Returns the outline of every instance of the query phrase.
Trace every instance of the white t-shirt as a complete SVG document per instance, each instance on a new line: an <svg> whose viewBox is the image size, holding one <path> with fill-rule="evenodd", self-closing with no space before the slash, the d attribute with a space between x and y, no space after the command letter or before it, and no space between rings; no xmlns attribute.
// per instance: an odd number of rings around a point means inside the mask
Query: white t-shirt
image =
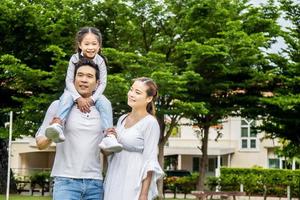
<svg viewBox="0 0 300 200"><path fill-rule="evenodd" d="M76 178L103 179L102 175L102 171L100 163L100 150L98 146L104 135L101 127L100 116L94 105L91 108L91 113L82 113L75 104L71 110L65 124L64 133L66 139L64 142L56 144L56 153L51 175L53 177L58 176L63 177ZM45 135L45 130L54 117L58 107L59 101L54 101L48 109L42 125L36 134L36 137L43 135Z"/></svg>

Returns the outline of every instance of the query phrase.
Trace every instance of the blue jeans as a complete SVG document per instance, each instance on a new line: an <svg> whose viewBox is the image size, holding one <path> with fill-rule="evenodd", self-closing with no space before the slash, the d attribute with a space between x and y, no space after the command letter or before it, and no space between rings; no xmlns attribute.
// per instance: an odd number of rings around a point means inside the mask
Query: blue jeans
<svg viewBox="0 0 300 200"><path fill-rule="evenodd" d="M104 191L103 188L103 184L102 180L94 179L80 179L61 177L55 177L54 182L53 196L53 200L103 200Z"/></svg>
<svg viewBox="0 0 300 200"><path fill-rule="evenodd" d="M102 96L98 97L95 103L95 108L99 111L103 128L106 129L112 127L113 127L113 119L111 102L103 95L100 95ZM55 116L59 118L63 121L65 121L71 109L74 104L73 98L70 92L66 90L65 90L62 96L60 97L59 104L57 112Z"/></svg>

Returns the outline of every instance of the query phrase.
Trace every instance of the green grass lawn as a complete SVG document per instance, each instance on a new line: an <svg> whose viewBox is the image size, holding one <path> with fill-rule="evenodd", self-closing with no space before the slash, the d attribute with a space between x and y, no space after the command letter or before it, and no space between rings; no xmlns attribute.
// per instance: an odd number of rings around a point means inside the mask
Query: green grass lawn
<svg viewBox="0 0 300 200"><path fill-rule="evenodd" d="M9 200L51 200L51 197L47 196L46 197L38 196L33 196L17 195L10 195ZM6 198L6 196L4 195L0 195L0 200L5 200ZM165 200L181 200L179 199L172 199L168 198Z"/></svg>
<svg viewBox="0 0 300 200"><path fill-rule="evenodd" d="M44 200L51 200L51 197L47 196L46 197L38 196L33 196L17 195L10 195L9 198L9 200L41 200L39 199ZM6 200L6 195L0 195L0 200Z"/></svg>

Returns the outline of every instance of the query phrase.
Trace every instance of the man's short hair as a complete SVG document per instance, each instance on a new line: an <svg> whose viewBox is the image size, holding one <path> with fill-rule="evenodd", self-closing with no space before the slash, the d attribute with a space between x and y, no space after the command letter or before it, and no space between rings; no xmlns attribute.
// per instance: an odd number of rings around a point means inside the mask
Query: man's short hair
<svg viewBox="0 0 300 200"><path fill-rule="evenodd" d="M80 67L88 65L89 66L95 69L96 75L95 73L96 79L97 80L99 80L100 74L98 66L93 60L85 58L81 58L77 63L74 63L75 67L74 77L74 81L78 70Z"/></svg>

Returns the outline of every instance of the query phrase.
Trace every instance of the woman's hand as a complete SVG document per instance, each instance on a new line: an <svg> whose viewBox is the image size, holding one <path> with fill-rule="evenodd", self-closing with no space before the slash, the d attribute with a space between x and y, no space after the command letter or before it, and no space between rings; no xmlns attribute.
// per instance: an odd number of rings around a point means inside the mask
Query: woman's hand
<svg viewBox="0 0 300 200"><path fill-rule="evenodd" d="M105 132L107 136L112 135L114 135L117 139L117 133L115 129L116 128L109 128L105 130Z"/></svg>
<svg viewBox="0 0 300 200"><path fill-rule="evenodd" d="M148 199L146 194L140 194L140 195L138 200L148 200Z"/></svg>
<svg viewBox="0 0 300 200"><path fill-rule="evenodd" d="M77 101L77 105L80 111L84 113L89 113L90 111L91 101L90 103L91 99L90 98L86 98L80 97L75 101Z"/></svg>

